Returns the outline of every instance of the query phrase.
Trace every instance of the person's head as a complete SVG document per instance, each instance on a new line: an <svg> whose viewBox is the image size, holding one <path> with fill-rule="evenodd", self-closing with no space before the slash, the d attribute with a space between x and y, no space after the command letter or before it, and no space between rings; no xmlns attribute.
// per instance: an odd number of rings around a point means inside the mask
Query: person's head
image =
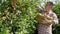
<svg viewBox="0 0 60 34"><path fill-rule="evenodd" d="M49 2L51 1L47 2L46 6L45 7L46 11L47 11L51 10L53 6L53 2Z"/></svg>

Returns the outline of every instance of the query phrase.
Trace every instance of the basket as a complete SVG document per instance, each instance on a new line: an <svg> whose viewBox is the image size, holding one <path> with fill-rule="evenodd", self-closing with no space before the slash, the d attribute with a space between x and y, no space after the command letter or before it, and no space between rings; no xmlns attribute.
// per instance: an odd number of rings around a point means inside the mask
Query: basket
<svg viewBox="0 0 60 34"><path fill-rule="evenodd" d="M53 18L49 16L47 16L44 14L39 13L36 17L36 20L40 23L46 18L49 20L53 20Z"/></svg>

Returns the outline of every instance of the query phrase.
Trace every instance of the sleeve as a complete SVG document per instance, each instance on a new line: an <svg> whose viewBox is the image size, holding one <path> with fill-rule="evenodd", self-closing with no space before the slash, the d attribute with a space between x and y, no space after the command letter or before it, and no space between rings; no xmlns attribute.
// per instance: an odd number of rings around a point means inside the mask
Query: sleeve
<svg viewBox="0 0 60 34"><path fill-rule="evenodd" d="M59 22L56 14L54 12L53 18L53 22L52 20L53 24L58 24Z"/></svg>

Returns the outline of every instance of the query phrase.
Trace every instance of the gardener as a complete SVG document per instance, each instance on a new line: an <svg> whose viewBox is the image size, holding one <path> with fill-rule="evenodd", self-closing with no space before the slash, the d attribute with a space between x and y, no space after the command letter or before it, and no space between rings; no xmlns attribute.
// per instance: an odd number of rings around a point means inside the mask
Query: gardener
<svg viewBox="0 0 60 34"><path fill-rule="evenodd" d="M47 3L44 10L47 12L45 12L46 16L49 16L53 18L53 20L49 20L45 18L42 22L38 24L38 34L52 34L52 25L54 24L58 24L58 20L57 15L53 12L52 12L51 8L52 10L53 4L52 2L47 2ZM46 23L45 24L45 22L46 22Z"/></svg>

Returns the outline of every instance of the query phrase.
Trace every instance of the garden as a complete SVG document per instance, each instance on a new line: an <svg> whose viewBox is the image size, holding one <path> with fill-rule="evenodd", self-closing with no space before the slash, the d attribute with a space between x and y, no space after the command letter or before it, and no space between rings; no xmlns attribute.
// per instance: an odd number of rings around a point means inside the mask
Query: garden
<svg viewBox="0 0 60 34"><path fill-rule="evenodd" d="M36 5L40 5L42 4L38 1L40 0L0 0L0 34L36 34L36 31L38 23L35 18L37 16L38 12L36 9ZM54 4L54 6L52 10L53 10L53 13L54 11L57 15L60 23L60 4L58 3L59 4ZM60 24L56 24L58 25L53 25L53 34L60 34Z"/></svg>

